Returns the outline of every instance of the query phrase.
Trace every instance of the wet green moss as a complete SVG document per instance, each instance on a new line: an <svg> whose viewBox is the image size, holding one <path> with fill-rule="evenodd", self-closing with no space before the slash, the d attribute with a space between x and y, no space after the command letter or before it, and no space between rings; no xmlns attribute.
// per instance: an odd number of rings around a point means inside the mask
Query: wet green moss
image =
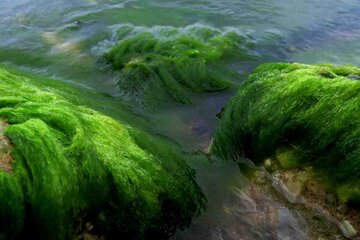
<svg viewBox="0 0 360 240"><path fill-rule="evenodd" d="M342 201L360 201L360 117L360 81L356 80L360 73L360 69L352 66L311 65L280 63L260 65L240 88L238 93L227 106L215 138L213 149L214 153L224 158L231 159L241 157L248 157L255 161L260 162L269 157L275 157L280 149L287 149L288 154L282 158L285 167L312 166L327 179L337 191Z"/></svg>
<svg viewBox="0 0 360 240"><path fill-rule="evenodd" d="M194 173L187 165L177 151L160 139L150 136L139 130L118 122L91 109L72 104L63 93L65 90L55 90L51 87L39 88L36 79L15 75L0 67L0 120L8 124L4 129L5 136L11 140L13 164L11 172L0 170L0 233L8 238L69 239L75 235L80 222L89 223L95 226L92 233L110 238L141 239L163 239L174 233L176 229L186 227L194 216L198 215L205 203L204 196L194 180Z"/></svg>
<svg viewBox="0 0 360 240"><path fill-rule="evenodd" d="M199 26L183 29L161 27L152 29L136 28L130 25L124 25L117 30L116 37L119 41L109 52L105 53L104 57L118 74L117 79L117 85L121 92L133 99L146 105L150 105L162 102L171 102L185 104L192 103L192 95L198 93L222 91L231 87L236 76L236 72L227 67L226 61L237 59L251 59L251 54L245 49L250 44L247 38L234 32L224 33L214 29Z"/></svg>

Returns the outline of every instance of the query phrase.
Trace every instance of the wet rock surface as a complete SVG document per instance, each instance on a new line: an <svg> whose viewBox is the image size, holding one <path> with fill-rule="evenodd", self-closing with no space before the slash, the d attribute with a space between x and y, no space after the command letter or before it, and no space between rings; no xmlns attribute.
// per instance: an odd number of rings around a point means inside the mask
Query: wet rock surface
<svg viewBox="0 0 360 240"><path fill-rule="evenodd" d="M298 209L301 214L306 217L306 221L310 223L319 237L327 237L324 239L340 239L344 238L349 239L360 239L357 229L359 228L359 210L342 203L338 200L334 192L333 192L318 179L311 168L301 170L297 169L289 170L277 170L269 175L273 186L281 196L285 197L288 202L294 204L294 208Z"/></svg>
<svg viewBox="0 0 360 240"><path fill-rule="evenodd" d="M328 191L322 184L318 182L311 168L288 170L279 170L267 171L263 168L245 163L239 164L240 171L230 164L226 167L216 165L212 162L210 170L205 168L199 174L199 180L207 183L204 188L209 201L208 212L199 217L190 228L176 235L175 240L188 240L207 239L211 240L266 239L307 239L314 240L325 239L329 240L348 239L359 239L358 232L358 211L346 205L341 206L335 195ZM276 163L273 159L271 166L275 168ZM249 174L251 168L254 172ZM217 169L216 174L213 168Z"/></svg>
<svg viewBox="0 0 360 240"><path fill-rule="evenodd" d="M360 76L355 74L350 74L346 77L354 80L360 80Z"/></svg>
<svg viewBox="0 0 360 240"><path fill-rule="evenodd" d="M12 147L10 141L4 134L5 128L9 125L4 121L0 120L0 171L11 172L12 170L12 163L13 159L10 154L11 152Z"/></svg>
<svg viewBox="0 0 360 240"><path fill-rule="evenodd" d="M235 231L227 227L226 226L227 232L231 234L229 239L306 239L309 235L308 228L299 214L290 210L290 209L278 202L260 188L254 184L250 184L249 187L241 191L234 191L232 195L225 204L225 208L233 222L238 224ZM235 204L238 200L239 204Z"/></svg>
<svg viewBox="0 0 360 240"><path fill-rule="evenodd" d="M251 180L234 167L233 170L227 169L226 175L212 175L205 181L213 181L208 183L212 192L208 193L209 205L208 212L195 221L191 227L178 235L176 239L196 240L198 239L221 240L235 240L244 239L248 240L257 239L285 239L302 239L311 239L311 228L298 211L288 207L284 201L278 199L267 187L265 176L259 177L259 181ZM224 187L224 181L227 183L231 182L230 186ZM219 172L223 171L218 169Z"/></svg>

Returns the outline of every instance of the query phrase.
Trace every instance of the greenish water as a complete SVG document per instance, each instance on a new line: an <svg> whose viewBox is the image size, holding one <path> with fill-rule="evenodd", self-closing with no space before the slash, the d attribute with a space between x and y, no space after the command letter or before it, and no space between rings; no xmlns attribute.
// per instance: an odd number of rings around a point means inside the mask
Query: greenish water
<svg viewBox="0 0 360 240"><path fill-rule="evenodd" d="M306 0L302 1L286 0L201 0L197 1L177 0L130 0L126 1L104 0L1 0L0 5L0 63L13 66L39 74L94 89L109 97L109 108L104 101L103 109L97 109L116 118L117 114L114 108L114 101L126 101L114 84L115 75L105 70L99 55L110 46L116 30L120 25L131 24L154 32L166 25L181 29L194 25L208 26L223 31L234 31L247 36L253 43L255 47L249 49L256 58L252 60L233 62L230 67L240 73L236 84L241 83L249 72L260 63L268 61L296 61L306 63L327 63L360 65L360 25L359 21L360 5L357 0ZM205 94L197 97L195 103L187 106L181 105L162 107L151 113L134 105L134 111L138 112L151 122L150 131L163 135L177 143L187 151L207 151L218 121L216 115L232 95L232 91L223 93ZM236 221L245 221L241 216L229 216L223 211L219 212L225 202L235 204L233 200L229 201L224 200L233 197L233 187L239 188L245 180L233 180L241 178L237 169L233 174L221 169L234 169L234 165L214 166L206 161L202 160L194 164L199 171L200 181L209 197L209 212L193 225L187 234L179 234L184 239L197 239L201 236L208 239L236 239L229 233ZM265 227L257 231L267 233L261 236L267 239L276 239L280 234L300 226L296 221L286 230L279 229L273 233ZM207 224L218 227L227 233L214 233L205 227ZM240 235L247 228L235 228L239 236L257 239L258 235ZM216 178L221 185L209 184ZM220 227L222 219L230 223ZM298 235L295 239L301 239L301 234L294 230Z"/></svg>

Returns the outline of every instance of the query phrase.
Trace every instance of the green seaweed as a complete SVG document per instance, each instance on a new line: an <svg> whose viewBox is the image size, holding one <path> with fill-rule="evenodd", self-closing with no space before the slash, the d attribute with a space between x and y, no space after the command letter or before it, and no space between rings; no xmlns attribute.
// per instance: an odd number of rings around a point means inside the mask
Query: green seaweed
<svg viewBox="0 0 360 240"><path fill-rule="evenodd" d="M360 81L356 80L360 73L360 69L354 66L310 65L282 63L260 65L240 88L237 94L227 105L214 141L213 152L225 159L235 159L239 157L247 157L258 163L269 157L274 157L280 149L286 149L287 153L284 161L285 167L312 166L329 181L337 191L341 200L360 202L360 133Z"/></svg>
<svg viewBox="0 0 360 240"><path fill-rule="evenodd" d="M10 66L6 66L6 70L12 74L26 77L31 80L31 85L36 86L40 90L48 92L52 92L56 94L64 97L74 104L88 107L94 109L123 123L131 123L131 126L135 126L144 130L149 130L151 123L144 115L136 111L127 103L115 97L113 97L108 94L102 93L85 86L63 81L60 79L55 79L39 75ZM6 101L16 101L17 97L9 98ZM36 79L36 81L32 81L32 79Z"/></svg>
<svg viewBox="0 0 360 240"><path fill-rule="evenodd" d="M4 171L0 169L0 235L9 239L18 238L51 239L70 239L81 232L81 225L87 223L94 226L92 234L113 239L164 239L172 235L178 228L182 229L189 225L192 218L200 213L206 202L204 196L194 180L194 171L188 167L183 158L175 149L159 139L127 125L123 124L92 109L71 103L67 97L66 91L50 87L38 87L39 82L44 82L35 78L16 75L0 67L0 120L8 124L4 129L5 136L10 139L13 146L11 154L13 161L12 171Z"/></svg>
<svg viewBox="0 0 360 240"><path fill-rule="evenodd" d="M196 26L185 29L179 29L168 27L160 27L151 29L141 28L136 28L130 25L125 25L116 30L116 37L119 41L104 56L105 60L110 64L117 74L117 85L122 93L143 104L150 105L161 102L172 102L186 104L193 102L192 95L198 93L222 91L231 87L237 74L227 66L228 62L236 60L247 60L253 57L245 48L250 45L247 38L234 32L225 33L211 28Z"/></svg>

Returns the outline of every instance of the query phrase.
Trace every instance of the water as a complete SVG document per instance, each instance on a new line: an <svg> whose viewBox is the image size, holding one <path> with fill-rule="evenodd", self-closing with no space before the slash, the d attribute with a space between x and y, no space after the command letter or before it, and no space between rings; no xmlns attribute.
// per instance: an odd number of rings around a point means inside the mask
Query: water
<svg viewBox="0 0 360 240"><path fill-rule="evenodd" d="M150 28L156 26L171 26L180 28L195 24L214 27L223 31L230 29L249 36L256 44L255 53L260 57L254 61L233 63L232 67L241 73L237 83L241 83L252 69L262 62L269 61L296 61L306 63L327 63L360 65L360 2L356 0L306 0L302 1L288 0L202 0L195 1L183 0L129 0L125 1L105 0L1 0L0 5L0 63L11 65L65 81L69 81L92 88L115 97L120 96L114 85L114 76L103 68L96 50L101 42L111 39L114 29L121 24L131 24ZM178 234L180 239L276 239L291 235L293 239L302 239L309 234L300 216L280 201L275 199L243 176L234 164L228 163L211 164L204 159L191 164L199 170L199 180L209 199L209 211L199 218L187 231ZM152 121L152 132L166 136L188 151L208 151L218 119L216 115L234 92L201 95L192 106L167 107L151 113L141 110L146 117Z"/></svg>

